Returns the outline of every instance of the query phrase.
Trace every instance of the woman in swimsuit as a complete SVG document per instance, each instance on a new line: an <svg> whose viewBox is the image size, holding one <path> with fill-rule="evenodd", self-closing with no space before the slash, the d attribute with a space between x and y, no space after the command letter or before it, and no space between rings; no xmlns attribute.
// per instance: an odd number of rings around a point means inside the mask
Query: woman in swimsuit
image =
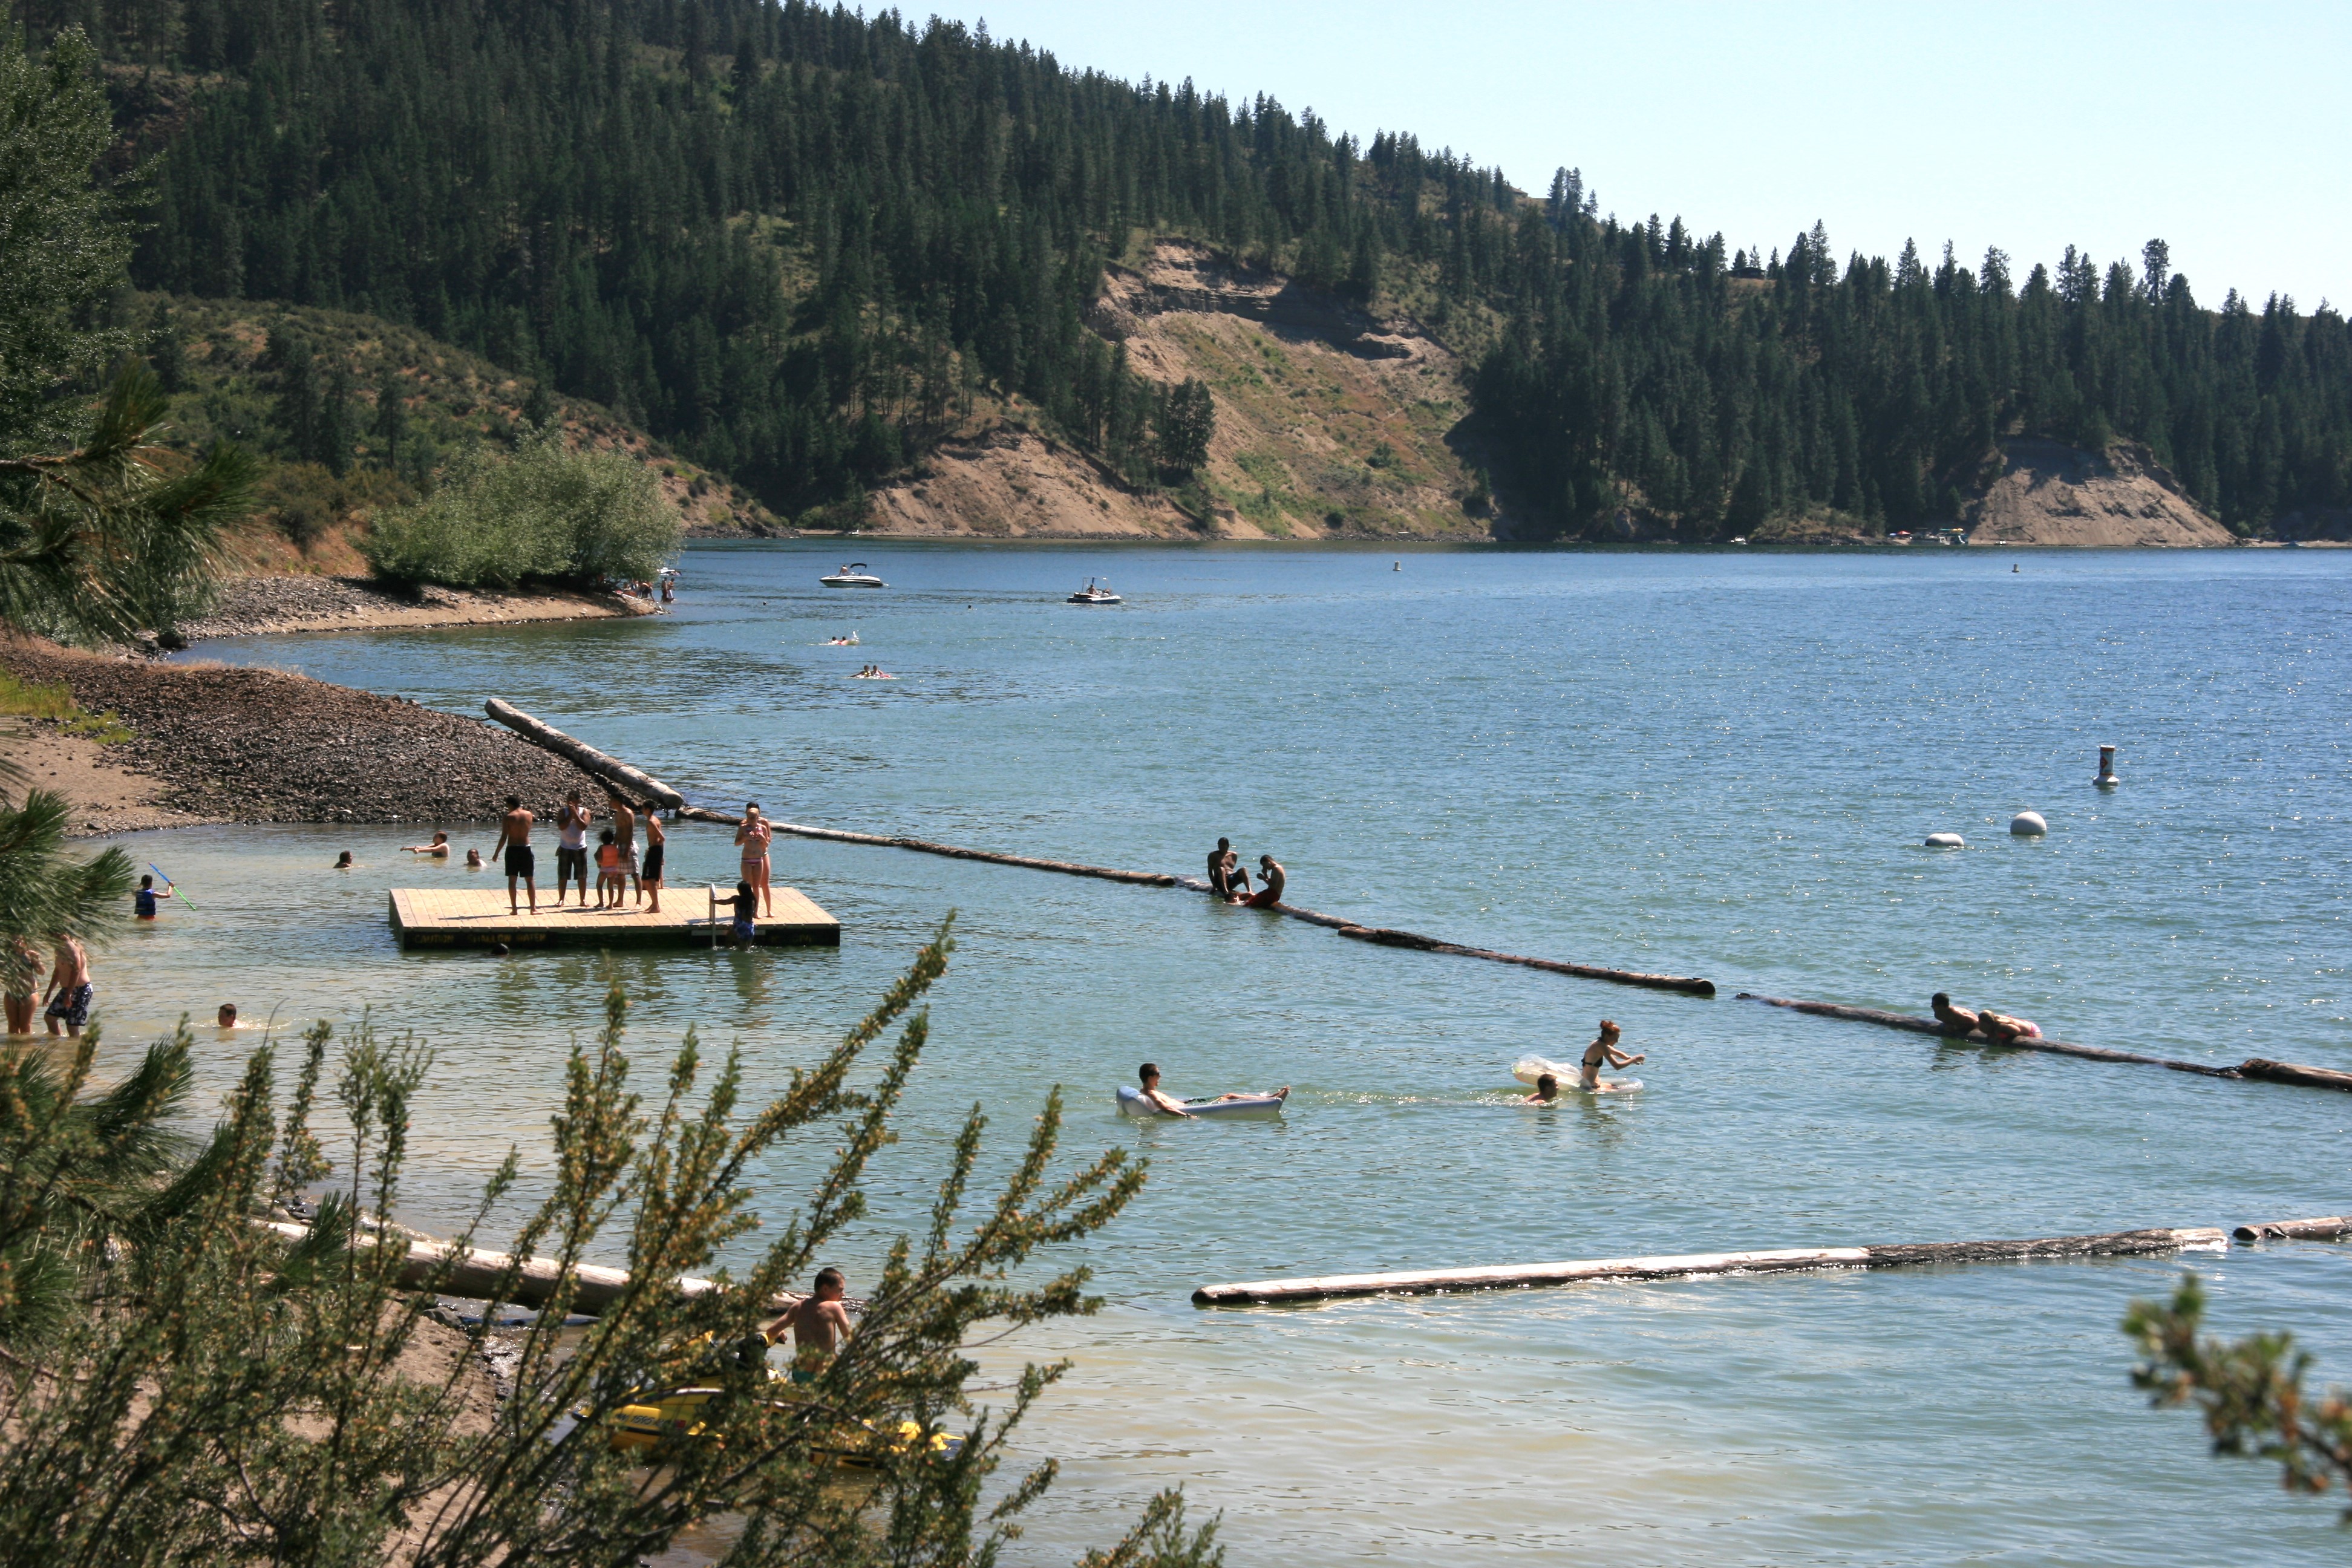
<svg viewBox="0 0 2352 1568"><path fill-rule="evenodd" d="M1977 1027L1990 1043L2000 1046L2013 1045L2019 1039L2042 1037L2039 1026L2032 1021L2000 1014L1989 1008L1983 1008L1977 1013Z"/></svg>
<svg viewBox="0 0 2352 1568"><path fill-rule="evenodd" d="M1602 1066L1623 1067L1645 1061L1645 1054L1628 1055L1617 1047L1621 1034L1620 1026L1605 1018L1600 1022L1600 1036L1586 1048L1580 1062L1580 1087L1587 1091L1596 1091L1601 1088L1599 1073Z"/></svg>
<svg viewBox="0 0 2352 1568"><path fill-rule="evenodd" d="M734 840L740 848L741 880L759 894L769 916L772 918L772 897L770 882L771 866L768 853L773 832L761 815L757 803L748 803L743 821Z"/></svg>

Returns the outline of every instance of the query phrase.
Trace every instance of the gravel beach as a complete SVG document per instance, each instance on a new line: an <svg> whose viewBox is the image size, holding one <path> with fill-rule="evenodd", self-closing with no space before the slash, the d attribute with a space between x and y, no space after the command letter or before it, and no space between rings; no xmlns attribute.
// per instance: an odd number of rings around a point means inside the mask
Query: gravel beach
<svg viewBox="0 0 2352 1568"><path fill-rule="evenodd" d="M599 800L602 785L588 775L489 722L266 668L171 665L77 652L36 640L0 640L0 665L27 682L65 682L84 710L118 713L135 739L106 749L116 765L158 781L157 804L194 818L254 822L411 823L425 826L497 819L505 795L518 795L544 819L570 788Z"/></svg>
<svg viewBox="0 0 2352 1568"><path fill-rule="evenodd" d="M551 589L508 593L458 590L427 585L407 592L360 577L285 575L231 578L221 584L206 615L182 624L179 634L188 643L219 637L296 632L509 624L549 620L611 617L657 612L651 603L615 595Z"/></svg>

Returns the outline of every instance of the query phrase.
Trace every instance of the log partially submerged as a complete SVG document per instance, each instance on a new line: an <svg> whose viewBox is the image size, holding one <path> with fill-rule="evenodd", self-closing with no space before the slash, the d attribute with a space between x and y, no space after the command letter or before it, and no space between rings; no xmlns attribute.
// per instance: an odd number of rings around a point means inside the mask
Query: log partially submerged
<svg viewBox="0 0 2352 1568"><path fill-rule="evenodd" d="M2240 1242L2271 1239L2342 1239L2352 1236L2352 1215L2337 1215L2297 1220L2252 1223L2236 1226L2231 1235Z"/></svg>
<svg viewBox="0 0 2352 1568"><path fill-rule="evenodd" d="M1615 1258L1435 1270L1297 1278L1203 1286L1192 1296L1195 1307L1243 1307L1395 1294L1418 1294L1561 1285L1605 1280L1647 1280L1714 1275L2162 1254L2189 1249L2227 1248L2229 1237L2218 1227L2168 1227L2083 1236L2024 1239L1787 1249Z"/></svg>
<svg viewBox="0 0 2352 1568"><path fill-rule="evenodd" d="M373 1227L389 1236L383 1246L406 1245L407 1254L399 1277L400 1286L410 1289L429 1284L452 1296L486 1298L506 1282L501 1299L521 1306L540 1307L557 1295L566 1270L555 1260L533 1257L518 1261L505 1254L470 1251L399 1227ZM569 1271L573 1293L568 1310L585 1315L598 1315L629 1289L631 1277L625 1270L588 1264L574 1264ZM719 1288L714 1279L681 1276L673 1286L681 1298L703 1295ZM263 1227L296 1243L309 1237L308 1226L282 1221L264 1221ZM780 1311L801 1300L796 1294L773 1297L769 1306Z"/></svg>
<svg viewBox="0 0 2352 1568"><path fill-rule="evenodd" d="M884 836L809 826L770 818L769 825L772 832L816 840L900 848L950 858L992 863L1147 886L1173 886L1178 879L1170 874L1138 872L1064 861L965 848L905 837ZM680 817L740 826L743 818L689 805L677 812Z"/></svg>
<svg viewBox="0 0 2352 1568"><path fill-rule="evenodd" d="M1949 1035L1937 1020L1876 1009L1775 997L1742 992L1736 998L1813 1015L1853 1020L1944 1037L1957 1042L1991 1045L1983 1034ZM2158 1066L2170 1070L2230 1079L2242 1076L2241 1068L2167 1058L2032 1037L2009 1042L2008 1048L2044 1052L2102 1061Z"/></svg>
<svg viewBox="0 0 2352 1568"><path fill-rule="evenodd" d="M2239 1077L2352 1092L2352 1073L2307 1067L2261 1058L2249 1058L2235 1069Z"/></svg>
<svg viewBox="0 0 2352 1568"><path fill-rule="evenodd" d="M641 801L673 809L685 805L684 796L666 784L575 739L512 707L501 700L493 698L486 702L486 711L492 720L513 730L524 739L572 762L586 772Z"/></svg>

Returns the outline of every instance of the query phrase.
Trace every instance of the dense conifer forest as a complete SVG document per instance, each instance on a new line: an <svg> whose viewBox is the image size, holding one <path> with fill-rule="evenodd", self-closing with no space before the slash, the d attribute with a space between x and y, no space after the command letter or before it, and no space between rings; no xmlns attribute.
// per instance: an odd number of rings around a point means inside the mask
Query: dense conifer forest
<svg viewBox="0 0 2352 1568"><path fill-rule="evenodd" d="M1553 528L1579 532L1626 510L1703 538L1809 512L1894 527L1948 519L2010 434L2144 443L2200 503L2243 533L2295 511L2352 506L2352 338L2340 313L2231 296L2209 309L2153 242L2132 261L1896 258L1838 258L1821 225L1759 258L1672 221L1619 222L1565 169L1540 197L1402 132L1359 141L1265 98L1237 103L1167 82L1124 83L953 23L747 0L18 0L17 22L36 40L78 24L100 42L130 144L163 150L133 275L143 289L326 305L410 323L621 413L793 513L841 500L893 474L982 399L1020 395L1064 437L1142 483L1171 478L1199 458L1203 409L1129 373L1123 352L1084 324L1107 265L1151 233L1186 234L1385 314L1405 310L1475 359L1474 428L1502 487Z"/></svg>

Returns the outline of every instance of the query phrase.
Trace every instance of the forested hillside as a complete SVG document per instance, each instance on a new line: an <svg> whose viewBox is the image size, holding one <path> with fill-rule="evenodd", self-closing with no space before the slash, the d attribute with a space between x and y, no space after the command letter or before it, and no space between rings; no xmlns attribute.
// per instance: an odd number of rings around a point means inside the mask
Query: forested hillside
<svg viewBox="0 0 2352 1568"><path fill-rule="evenodd" d="M1196 409L1087 324L1108 264L1161 235L1193 238L1387 319L1406 315L1473 362L1471 434L1520 515L1575 533L1631 515L1691 538L1755 530L1765 519L1828 515L1866 529L1948 520L1999 464L2003 437L2141 442L2194 499L2242 532L2352 501L2352 340L2339 313L2231 298L2207 310L2154 243L2134 262L2011 263L1837 258L1821 226L1760 262L1676 222L1619 223L1565 170L1542 199L1402 132L1360 142L1265 99L1235 103L1167 83L1126 84L961 26L753 0L27 0L17 12L33 34L77 21L102 36L131 144L166 149L134 273L146 288L330 306L407 322L619 412L793 515L859 499L993 399L1024 402L1053 432L1139 486L1183 483L1207 458Z"/></svg>

